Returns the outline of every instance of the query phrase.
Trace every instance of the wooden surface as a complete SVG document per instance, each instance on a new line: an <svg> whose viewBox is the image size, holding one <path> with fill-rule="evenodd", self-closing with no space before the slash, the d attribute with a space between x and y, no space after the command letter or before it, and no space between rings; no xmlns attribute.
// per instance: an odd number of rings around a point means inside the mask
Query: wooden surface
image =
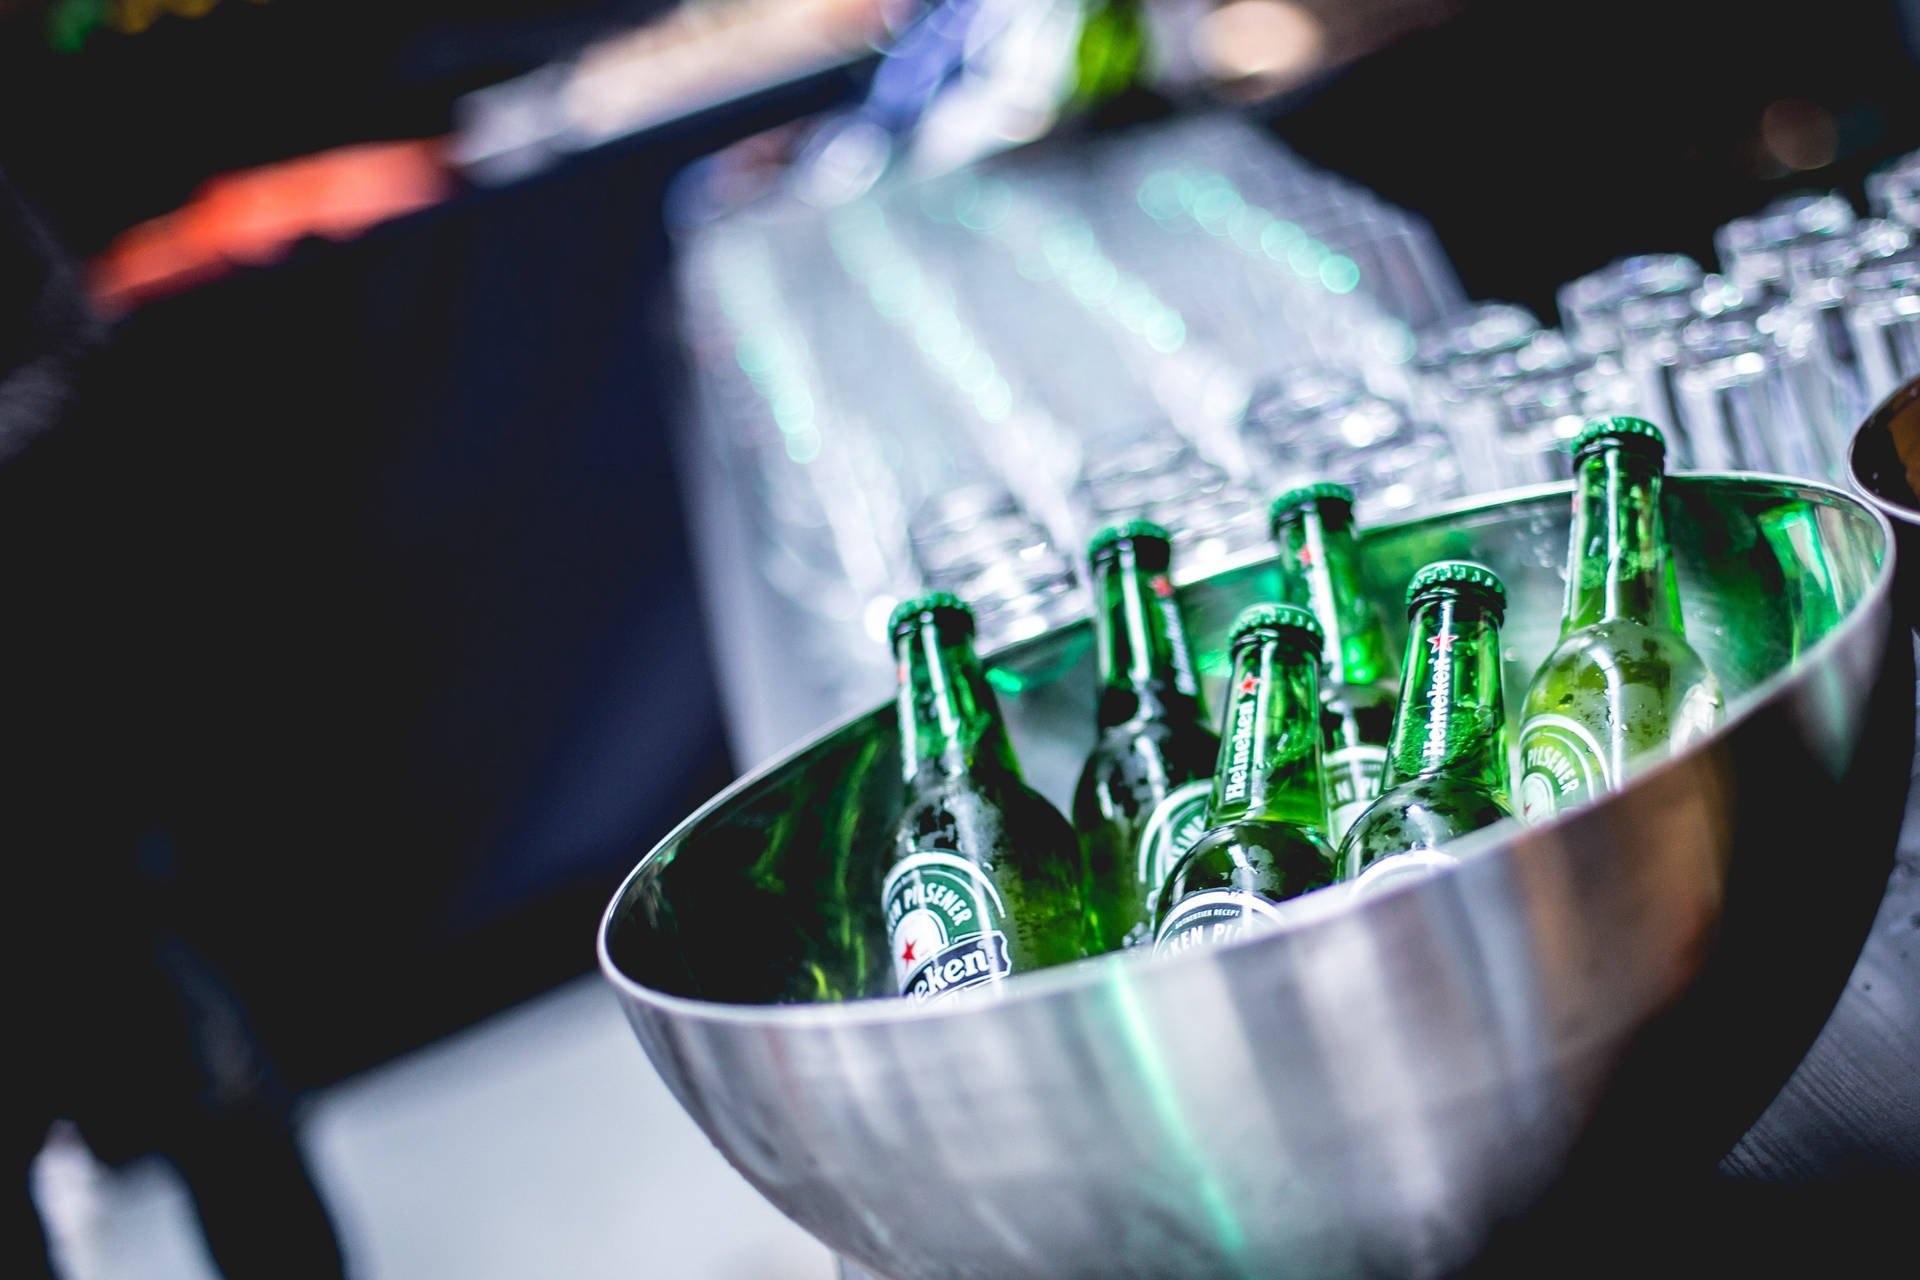
<svg viewBox="0 0 1920 1280"><path fill-rule="evenodd" d="M1722 1173L1738 1178L1790 1182L1891 1175L1920 1178L1920 765L1917 761L1893 872L1870 934L1840 1000L1816 1043L1773 1103L1722 1163ZM1821 856L1843 856L1848 825L1843 814L1835 819L1833 849L1808 851L1810 874L1817 876Z"/></svg>

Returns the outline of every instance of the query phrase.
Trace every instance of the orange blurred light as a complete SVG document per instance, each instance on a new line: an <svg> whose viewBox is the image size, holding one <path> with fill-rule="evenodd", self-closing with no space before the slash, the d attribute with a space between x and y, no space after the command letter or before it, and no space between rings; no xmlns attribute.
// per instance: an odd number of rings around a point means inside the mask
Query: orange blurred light
<svg viewBox="0 0 1920 1280"><path fill-rule="evenodd" d="M1192 39L1194 56L1211 77L1224 82L1252 81L1267 91L1303 81L1323 64L1328 50L1327 30L1319 17L1293 0L1233 0L1205 16L1196 26Z"/></svg>
<svg viewBox="0 0 1920 1280"><path fill-rule="evenodd" d="M135 226L114 239L90 264L88 285L97 305L110 313L214 279L237 266L271 264L304 236L346 240L381 222L435 204L451 193L454 183L444 157L443 139L424 139L350 146L209 179L181 209Z"/></svg>
<svg viewBox="0 0 1920 1280"><path fill-rule="evenodd" d="M1782 99L1769 104L1762 113L1760 124L1761 141L1771 156L1786 168L1801 171L1821 168L1832 163L1837 154L1838 130L1832 114L1817 104L1800 99Z"/></svg>

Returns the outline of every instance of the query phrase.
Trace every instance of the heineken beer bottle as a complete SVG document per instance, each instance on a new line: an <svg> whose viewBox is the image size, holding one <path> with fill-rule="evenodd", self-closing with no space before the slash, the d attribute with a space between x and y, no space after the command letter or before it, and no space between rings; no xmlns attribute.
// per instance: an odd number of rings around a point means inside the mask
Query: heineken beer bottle
<svg viewBox="0 0 1920 1280"><path fill-rule="evenodd" d="M1022 781L998 707L972 646L973 614L958 598L940 592L909 600L894 610L890 625L898 672L898 716L907 796L880 894L899 992L921 1002L984 988L1012 974L1084 955L1083 858L1075 834L1058 812Z"/></svg>
<svg viewBox="0 0 1920 1280"><path fill-rule="evenodd" d="M1174 838L1185 828L1198 826L1219 741L1205 721L1193 662L1170 578L1171 541L1166 529L1145 521L1102 530L1088 547L1096 598L1095 626L1102 690L1097 712L1099 738L1081 773L1072 814L1088 856L1090 948L1102 952L1147 939L1154 897L1177 851ZM1172 804L1144 841L1152 816L1169 800Z"/></svg>
<svg viewBox="0 0 1920 1280"><path fill-rule="evenodd" d="M1225 942L1264 922L1277 922L1288 914L1279 904L1336 880L1336 856L1325 837L1327 806L1321 767L1318 684L1322 632L1311 611L1292 604L1262 604L1243 611L1231 632L1232 665L1218 758L1206 818L1208 829L1176 863L1160 892L1155 913L1155 954L1175 953L1194 945Z"/></svg>
<svg viewBox="0 0 1920 1280"><path fill-rule="evenodd" d="M1391 651L1382 618L1361 589L1360 554L1353 521L1353 492L1344 486L1322 482L1280 494L1269 509L1272 534L1280 550L1279 566L1283 599L1312 609L1326 636L1320 693L1325 775L1329 792L1330 834L1335 843L1379 791L1394 711L1395 678Z"/></svg>
<svg viewBox="0 0 1920 1280"><path fill-rule="evenodd" d="M1505 710L1502 695L1499 632L1506 604L1504 585L1492 571L1472 562L1452 560L1431 563L1413 576L1407 592L1410 626L1398 706L1379 797L1352 823L1342 847L1343 873L1368 891L1402 875L1418 875L1452 860L1438 851L1446 842L1511 815Z"/></svg>
<svg viewBox="0 0 1920 1280"><path fill-rule="evenodd" d="M1566 605L1559 643L1534 676L1523 704L1519 736L1519 797L1523 818L1535 824L1618 785L1631 761L1645 753L1677 748L1708 732L1723 713L1719 683L1684 637L1677 585L1665 542L1660 506L1665 441L1657 428L1639 418L1617 417L1593 421L1574 441L1575 484Z"/></svg>

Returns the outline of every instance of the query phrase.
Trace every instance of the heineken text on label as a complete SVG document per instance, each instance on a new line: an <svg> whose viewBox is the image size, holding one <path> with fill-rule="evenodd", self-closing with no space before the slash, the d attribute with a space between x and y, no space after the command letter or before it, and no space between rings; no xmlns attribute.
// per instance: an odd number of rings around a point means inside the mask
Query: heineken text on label
<svg viewBox="0 0 1920 1280"><path fill-rule="evenodd" d="M1256 929L1277 926L1287 918L1286 913L1274 904L1252 893L1230 890L1212 890L1193 894L1185 898L1168 914L1156 936L1154 952L1157 956L1176 955L1197 946L1217 946L1231 942Z"/></svg>
<svg viewBox="0 0 1920 1280"><path fill-rule="evenodd" d="M1221 794L1222 803L1236 803L1247 799L1256 726L1261 714L1259 705L1261 681L1255 676L1247 673L1233 691L1232 724L1228 740L1229 756Z"/></svg>
<svg viewBox="0 0 1920 1280"><path fill-rule="evenodd" d="M1522 816L1531 823L1554 816L1560 809L1579 804L1611 787L1604 750L1584 725L1562 716L1543 714L1531 718L1522 732L1520 743L1522 774L1519 790Z"/></svg>
<svg viewBox="0 0 1920 1280"><path fill-rule="evenodd" d="M894 826L893 857L875 883L898 991L918 1001L982 994L1007 975L1085 955L1087 862L1074 832L1064 818L1022 779L993 693L971 644L973 617L963 601L936 592L901 603L889 624L897 662L903 671L898 708L904 795Z"/></svg>
<svg viewBox="0 0 1920 1280"><path fill-rule="evenodd" d="M922 1002L1004 978L1013 970L1003 927L1006 912L998 892L971 862L950 853L928 850L900 859L886 879L882 895L897 981L901 994Z"/></svg>
<svg viewBox="0 0 1920 1280"><path fill-rule="evenodd" d="M1329 663L1337 680L1343 672L1340 642L1345 636L1339 625L1341 615L1320 520L1316 518L1302 522L1303 543L1297 557L1308 586L1308 603L1335 641L1330 650Z"/></svg>
<svg viewBox="0 0 1920 1280"><path fill-rule="evenodd" d="M1166 574L1159 574L1150 581L1171 649L1176 688L1182 693L1191 696L1197 696L1198 686L1192 667L1191 654L1177 602L1175 588Z"/></svg>
<svg viewBox="0 0 1920 1280"><path fill-rule="evenodd" d="M1431 667L1426 696L1428 707L1426 758L1435 760L1446 759L1450 745L1451 714L1454 692L1453 667L1453 649L1457 635L1449 630L1441 630L1427 637Z"/></svg>

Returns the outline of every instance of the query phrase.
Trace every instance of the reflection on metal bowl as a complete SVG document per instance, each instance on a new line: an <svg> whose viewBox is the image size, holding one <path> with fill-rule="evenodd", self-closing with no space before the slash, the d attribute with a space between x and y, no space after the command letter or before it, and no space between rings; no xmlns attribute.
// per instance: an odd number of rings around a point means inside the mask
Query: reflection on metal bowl
<svg viewBox="0 0 1920 1280"><path fill-rule="evenodd" d="M1899 592L1911 620L1920 625L1920 513L1920 376L1899 387L1870 415L1854 435L1849 451L1849 474L1855 488L1892 523L1906 568L1900 575Z"/></svg>
<svg viewBox="0 0 1920 1280"><path fill-rule="evenodd" d="M1684 477L1668 484L1666 511L1691 636L1729 691L1729 720L1710 740L1632 777L1623 790L1544 828L1495 827L1454 848L1459 864L1235 945L1169 959L1119 954L1015 978L997 1002L939 1012L881 998L888 976L875 887L899 795L898 743L888 708L851 720L709 803L656 849L621 889L602 925L600 958L646 1051L689 1112L751 1183L836 1251L891 1279L1433 1274L1456 1267L1555 1190L1636 1184L1654 1170L1708 1170L1783 1083L1835 1003L1885 884L1912 754L1911 652L1894 618L1888 524L1854 499L1820 486L1752 477ZM1435 557L1467 557L1492 566L1508 584L1507 677L1517 692L1558 634L1569 498L1559 485L1372 532L1367 540L1375 597L1395 600L1412 570ZM994 676L1030 781L1064 799L1093 733L1091 638L1079 623L997 654ZM1182 585L1187 620L1217 694L1226 628L1240 606L1273 593L1273 562L1259 559Z"/></svg>

